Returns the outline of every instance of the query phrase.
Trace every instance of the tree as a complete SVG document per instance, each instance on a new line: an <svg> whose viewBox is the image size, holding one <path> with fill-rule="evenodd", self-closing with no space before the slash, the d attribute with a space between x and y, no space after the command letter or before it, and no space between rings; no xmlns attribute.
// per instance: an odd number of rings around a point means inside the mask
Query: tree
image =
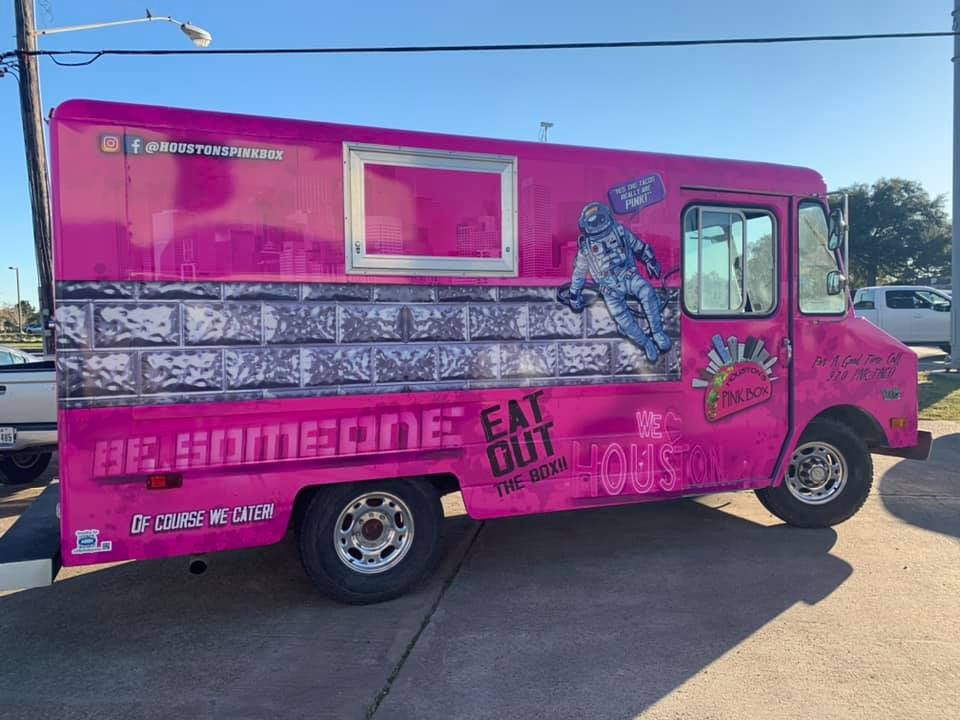
<svg viewBox="0 0 960 720"><path fill-rule="evenodd" d="M0 309L0 330L10 332L17 330L18 315L16 303L4 304ZM24 327L39 320L38 312L31 302L23 299L20 304L20 318Z"/></svg>
<svg viewBox="0 0 960 720"><path fill-rule="evenodd" d="M925 276L945 274L950 264L951 226L944 208L945 196L931 197L920 183L899 178L882 178L872 185L856 184L842 190L849 194L850 252L850 275L853 286L866 286L895 282L912 283Z"/></svg>

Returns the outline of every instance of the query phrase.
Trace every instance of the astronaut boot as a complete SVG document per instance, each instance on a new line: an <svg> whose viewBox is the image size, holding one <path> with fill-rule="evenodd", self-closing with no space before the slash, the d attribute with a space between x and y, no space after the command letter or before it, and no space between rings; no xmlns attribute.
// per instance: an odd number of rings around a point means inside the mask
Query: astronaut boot
<svg viewBox="0 0 960 720"><path fill-rule="evenodd" d="M656 362L660 354L658 347L643 331L638 322L634 314L628 309L624 309L622 312L612 315L620 330L626 337L643 350L646 356L651 363Z"/></svg>
<svg viewBox="0 0 960 720"><path fill-rule="evenodd" d="M664 333L659 299L655 291L647 284L638 295L639 302L650 327L652 339L660 351L668 351L672 345L672 340Z"/></svg>

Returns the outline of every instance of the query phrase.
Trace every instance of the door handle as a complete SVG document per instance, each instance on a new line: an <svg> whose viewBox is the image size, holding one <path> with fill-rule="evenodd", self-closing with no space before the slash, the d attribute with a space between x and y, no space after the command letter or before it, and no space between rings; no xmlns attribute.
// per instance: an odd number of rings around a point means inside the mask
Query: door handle
<svg viewBox="0 0 960 720"><path fill-rule="evenodd" d="M784 366L791 364L793 353L792 343L790 339L786 337L784 337L781 342L781 349L780 356Z"/></svg>
<svg viewBox="0 0 960 720"><path fill-rule="evenodd" d="M0 385L0 395L1 395L5 394L6 390L7 389L5 385Z"/></svg>

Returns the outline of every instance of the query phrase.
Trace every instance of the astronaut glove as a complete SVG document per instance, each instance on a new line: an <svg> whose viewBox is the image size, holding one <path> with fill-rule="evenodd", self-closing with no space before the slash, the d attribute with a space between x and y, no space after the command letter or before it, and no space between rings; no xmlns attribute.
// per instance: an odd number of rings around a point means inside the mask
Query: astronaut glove
<svg viewBox="0 0 960 720"><path fill-rule="evenodd" d="M648 273L651 278L659 279L661 276L661 267L658 261L654 258L646 261L646 268Z"/></svg>

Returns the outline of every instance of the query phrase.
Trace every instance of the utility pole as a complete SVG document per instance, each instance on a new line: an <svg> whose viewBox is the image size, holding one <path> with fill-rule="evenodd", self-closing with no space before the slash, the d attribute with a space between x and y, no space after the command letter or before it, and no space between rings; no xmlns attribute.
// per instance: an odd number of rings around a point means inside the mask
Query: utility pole
<svg viewBox="0 0 960 720"><path fill-rule="evenodd" d="M49 328L53 310L52 273L52 218L50 202L49 177L45 144L45 135L40 94L37 56L28 54L36 50L36 36L34 0L14 0L19 71L20 79L19 88L23 129L34 232L34 241L39 283L38 294L43 335L44 353L53 353L53 337Z"/></svg>
<svg viewBox="0 0 960 720"><path fill-rule="evenodd" d="M952 241L951 264L951 291L955 293L960 292L960 35L954 35L953 70L953 164L952 195ZM951 301L951 341L950 368L960 369L960 310L957 305L958 299ZM960 0L954 0L953 22L952 27L955 33L960 31Z"/></svg>

